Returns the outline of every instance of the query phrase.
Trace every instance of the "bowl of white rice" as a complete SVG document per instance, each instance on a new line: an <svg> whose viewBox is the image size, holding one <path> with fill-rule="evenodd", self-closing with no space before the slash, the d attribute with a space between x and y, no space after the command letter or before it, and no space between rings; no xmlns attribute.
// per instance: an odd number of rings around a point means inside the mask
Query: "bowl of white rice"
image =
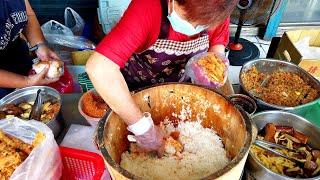
<svg viewBox="0 0 320 180"><path fill-rule="evenodd" d="M108 169L113 179L227 179L239 179L241 175L249 150L252 140L253 125L246 113L238 109L225 97L212 89L192 84L170 83L166 83L137 91L133 96L135 101L143 112L150 112L155 124L160 126L166 134L166 143L164 156L160 157L152 153L143 153L136 151L136 147L135 143L129 142L127 138L130 134L125 123L111 109L107 114L99 123L98 130L99 147L103 155Z"/></svg>

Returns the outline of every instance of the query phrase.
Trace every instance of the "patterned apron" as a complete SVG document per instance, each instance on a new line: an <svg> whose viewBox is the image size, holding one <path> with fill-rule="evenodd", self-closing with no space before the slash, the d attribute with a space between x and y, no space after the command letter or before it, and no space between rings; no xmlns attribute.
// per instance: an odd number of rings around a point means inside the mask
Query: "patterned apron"
<svg viewBox="0 0 320 180"><path fill-rule="evenodd" d="M150 47L146 50L141 53L135 53L126 64L122 72L128 85L130 90L134 90L142 87L149 86L153 84L165 82L176 82L180 80L184 73L184 69L187 62L190 58L198 54L203 52L207 52L209 48L209 37L206 31L200 33L198 38L191 40L183 42L175 41L167 39L170 23L167 18L168 11L167 2L166 0L161 0L162 12L161 28L159 36L155 44Z"/></svg>

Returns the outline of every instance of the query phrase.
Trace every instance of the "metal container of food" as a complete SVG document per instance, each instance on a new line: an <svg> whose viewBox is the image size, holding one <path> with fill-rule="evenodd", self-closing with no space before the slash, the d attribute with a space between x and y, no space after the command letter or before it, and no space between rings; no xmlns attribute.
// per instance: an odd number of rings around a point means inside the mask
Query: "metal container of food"
<svg viewBox="0 0 320 180"><path fill-rule="evenodd" d="M33 87L28 87L20 89L18 89L4 97L0 100L0 107L6 104L12 103L14 104L18 104L24 102L34 102L36 98L37 92L40 88L41 90L41 94L43 102L48 101L52 101L57 102L61 104L61 97L60 93L56 90L50 87L44 86L31 86ZM62 124L61 119L59 119L60 115L60 111L59 113L57 113L53 119L46 123L46 124L52 131L55 137L57 137L60 133L63 127ZM61 106L60 109L61 111Z"/></svg>
<svg viewBox="0 0 320 180"><path fill-rule="evenodd" d="M250 61L243 65L243 66L240 72L239 78L241 87L243 91L251 97L256 100L257 104L261 110L282 110L291 112L297 114L303 115L310 108L307 108L315 104L319 101L320 101L320 97L309 103L293 107L290 107L280 106L268 103L256 97L248 91L244 85L243 81L242 76L245 72L254 67L256 67L259 72L266 73L270 73L278 71L283 71L296 73L297 74L308 84L319 91L320 91L320 82L307 72L298 66L289 62L271 59L259 59L251 61Z"/></svg>
<svg viewBox="0 0 320 180"><path fill-rule="evenodd" d="M203 126L213 128L221 138L225 146L226 151L230 154L231 160L228 165L204 178L205 179L240 179L250 146L253 139L253 126L247 114L242 110L237 109L226 97L211 89L198 85L175 83L166 83L137 91L132 97L142 111L151 113L155 124L158 124L166 118L164 117L169 117L174 113L179 113L183 106L183 100L188 100L192 113L191 119L195 119L200 114L204 115L202 123ZM128 150L129 146L127 126L120 117L110 109L105 116L99 121L98 130L98 143L108 169L113 179L142 179L120 167L121 154ZM218 111L212 110L218 108Z"/></svg>
<svg viewBox="0 0 320 180"><path fill-rule="evenodd" d="M256 112L257 108L257 106L254 100L251 98L245 95L241 94L235 94L228 96L230 100L230 101L234 103L236 107L241 108L245 111L251 116Z"/></svg>
<svg viewBox="0 0 320 180"><path fill-rule="evenodd" d="M301 132L309 137L308 145L313 148L320 149L320 129L305 119L295 114L283 111L267 111L259 113L252 115L252 120L256 125L259 130L263 129L267 123L273 123L276 125L285 125L293 127L296 130ZM273 179L284 180L295 179L290 177L289 177L275 173L270 170L263 165L257 158L253 156L251 152L249 154L247 164L248 170L252 176L259 180L268 180ZM307 179L313 180L320 179L320 176L316 176L318 177L309 178Z"/></svg>

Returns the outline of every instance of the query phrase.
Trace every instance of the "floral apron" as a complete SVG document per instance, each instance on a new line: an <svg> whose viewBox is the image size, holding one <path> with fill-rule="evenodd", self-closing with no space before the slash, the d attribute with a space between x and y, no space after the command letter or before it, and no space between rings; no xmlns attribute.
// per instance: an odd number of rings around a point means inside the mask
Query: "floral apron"
<svg viewBox="0 0 320 180"><path fill-rule="evenodd" d="M162 12L161 28L160 33L157 40L154 45L153 45L146 50L141 53L135 53L126 64L122 72L128 85L130 90L134 90L142 87L149 86L153 84L167 82L176 82L180 80L184 73L184 69L187 62L190 58L198 54L203 52L207 52L209 48L209 38L208 34L205 30L199 34L199 37L188 41L182 42L170 40L167 39L170 23L167 18L168 13L167 0L161 0Z"/></svg>

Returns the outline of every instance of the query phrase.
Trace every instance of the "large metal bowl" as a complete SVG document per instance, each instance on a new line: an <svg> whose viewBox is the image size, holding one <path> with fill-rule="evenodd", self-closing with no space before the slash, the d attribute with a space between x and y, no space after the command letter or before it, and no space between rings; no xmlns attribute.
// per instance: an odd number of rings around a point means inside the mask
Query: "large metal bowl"
<svg viewBox="0 0 320 180"><path fill-rule="evenodd" d="M304 114L308 107L316 103L320 100L320 96L315 100L306 104L301 105L293 107L290 107L280 106L268 103L252 95L246 88L243 83L242 78L243 73L244 73L250 69L255 66L259 72L267 73L271 73L277 71L283 71L297 73L303 80L314 88L320 91L320 82L307 72L298 66L289 62L271 59L259 59L251 61L250 61L243 65L243 66L240 72L239 78L241 87L243 91L257 101L257 104L261 110L282 110L292 112L298 114Z"/></svg>
<svg viewBox="0 0 320 180"><path fill-rule="evenodd" d="M38 89L41 89L42 99L44 101L52 100L60 103L61 105L61 97L59 92L54 89L50 87L42 86L31 86L33 87L28 87L20 89L18 89L15 91L7 95L0 100L0 106L2 106L9 103L18 104L22 102L30 102L35 101ZM61 131L62 129L62 124L57 117L61 113L59 112L53 119L46 123L46 124L52 131L55 137L57 137Z"/></svg>
<svg viewBox="0 0 320 180"><path fill-rule="evenodd" d="M295 129L303 133L309 137L308 144L313 148L320 149L320 129L305 119L297 115L288 112L280 111L267 111L259 113L252 115L252 120L256 125L259 131L268 123L273 123L277 125L286 125L291 126ZM257 158L253 156L251 152L249 152L248 160L247 161L248 169L252 176L258 180L271 180L269 179L285 180L294 179L289 177L278 174L273 172L264 166ZM320 179L320 176L312 178L308 178L311 180Z"/></svg>

